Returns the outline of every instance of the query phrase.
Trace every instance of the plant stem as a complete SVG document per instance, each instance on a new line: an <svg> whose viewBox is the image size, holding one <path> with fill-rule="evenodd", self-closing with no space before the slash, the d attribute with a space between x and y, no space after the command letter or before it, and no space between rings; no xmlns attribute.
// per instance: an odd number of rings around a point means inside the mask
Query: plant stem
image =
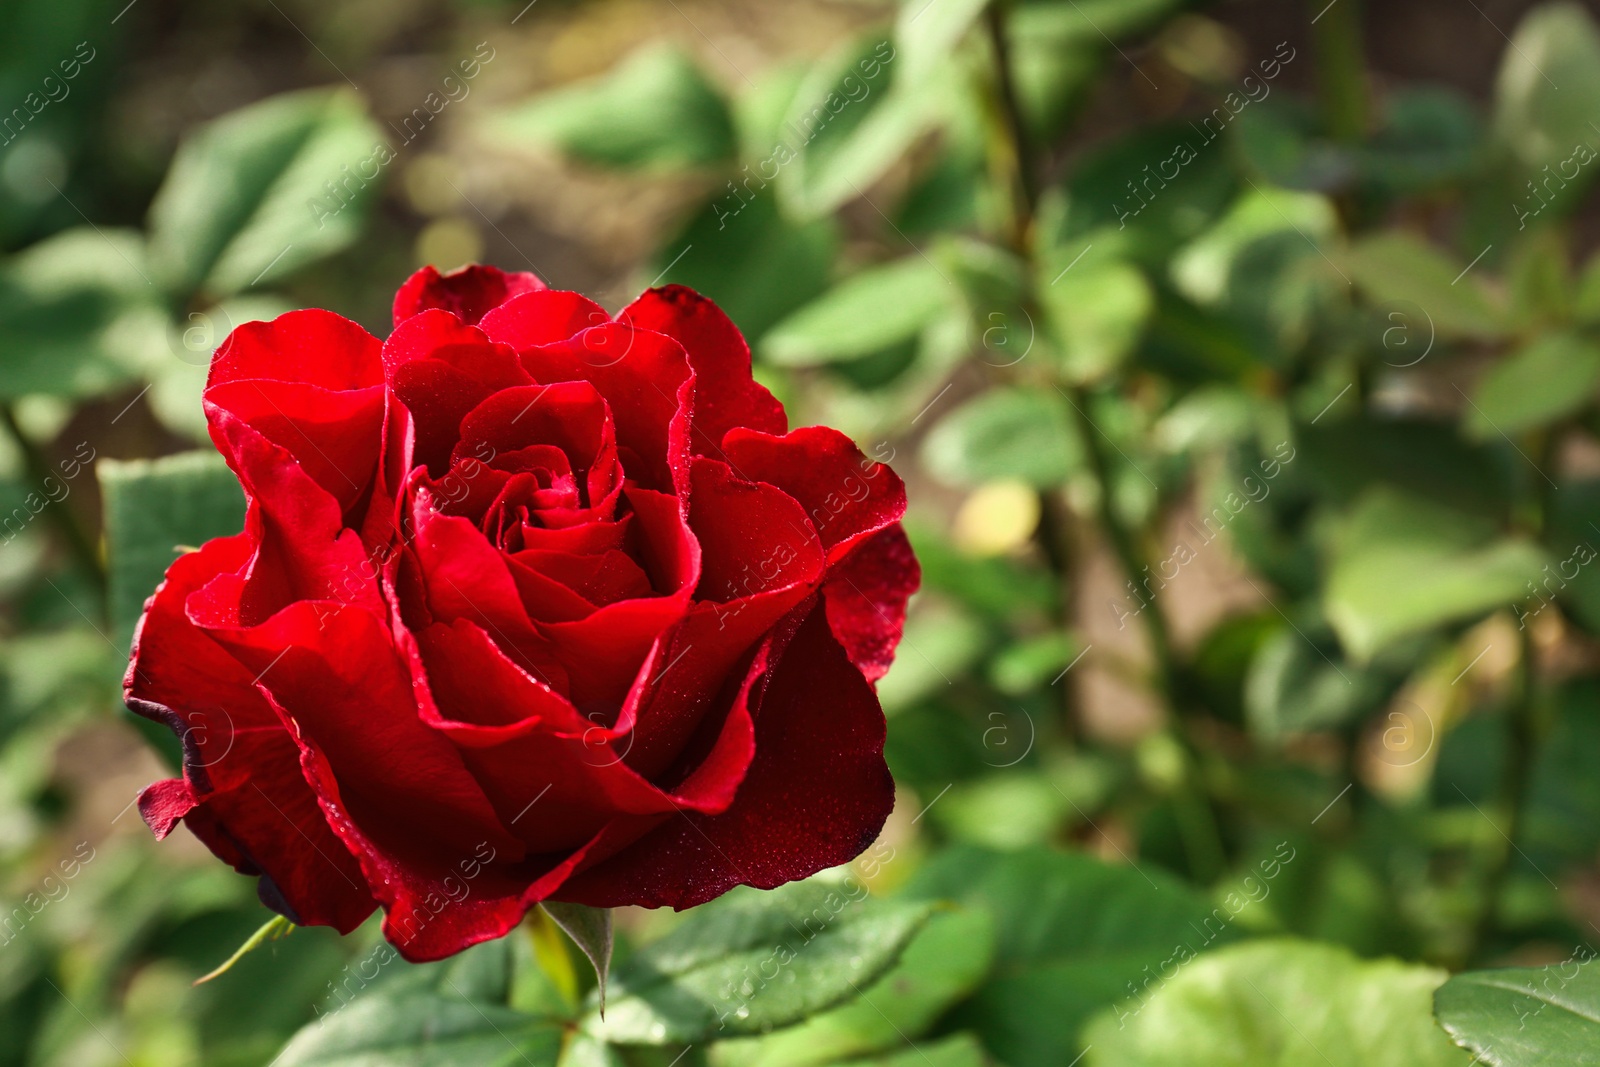
<svg viewBox="0 0 1600 1067"><path fill-rule="evenodd" d="M1184 774L1172 796L1184 849L1195 878L1208 883L1220 874L1226 858L1216 817L1199 781L1197 754L1176 721L1181 709L1180 669L1164 616L1152 593L1151 600L1139 612L1150 647L1153 687L1174 722L1168 727L1184 758ZM1135 535L1117 513L1112 495L1109 458L1102 444L1101 433L1087 414L1087 396L1080 387L1068 385L1063 389L1077 418L1077 429L1098 488L1098 519L1122 568L1136 586L1148 568Z"/></svg>
<svg viewBox="0 0 1600 1067"><path fill-rule="evenodd" d="M95 544L79 522L76 515L63 499L49 503L41 510L48 513L51 521L63 538L72 557L80 565L103 596L107 582L106 572ZM28 478L43 491L48 479L54 478L50 464L40 449L20 425L11 406L0 403L0 421L15 440L23 459Z"/></svg>
<svg viewBox="0 0 1600 1067"><path fill-rule="evenodd" d="M1177 664L1166 622L1158 607L1152 603L1141 613L1152 653L1154 689L1173 720L1167 728L1184 757L1182 780L1171 793L1189 866L1196 879L1207 883L1219 875L1226 859L1216 817L1200 785L1195 752L1176 723L1180 695ZM1006 0L994 0L985 11L985 24L993 53L1000 125L1009 143L1004 154L1010 160L1010 185L1013 202L1012 249L1027 263L1026 277L1032 279L1035 255L1033 228L1038 191L1034 161L1009 60ZM1053 374L1051 384L1062 391L1075 411L1099 499L1097 518L1128 578L1136 584L1146 570L1135 533L1122 522L1112 499L1109 460L1098 431L1087 414L1087 398L1080 385L1057 381ZM1065 585L1072 578L1072 557L1077 551L1068 509L1058 493L1041 495L1042 515L1050 528L1040 532L1051 540L1045 554ZM1023 306L1038 309L1029 283ZM1052 514L1056 500L1062 507ZM1066 600L1062 611L1071 612Z"/></svg>
<svg viewBox="0 0 1600 1067"><path fill-rule="evenodd" d="M1335 0L1317 15L1312 27L1317 59L1317 73L1325 127L1329 135L1336 140L1347 143L1359 141L1366 133L1368 122L1368 100L1364 73L1360 0ZM1312 0L1311 7L1322 7L1323 0Z"/></svg>
<svg viewBox="0 0 1600 1067"><path fill-rule="evenodd" d="M1003 126L1010 158L1010 180L1014 205L1012 243L1018 254L1026 258L1030 255L1033 219L1038 198L1036 165L1022 115L1019 97L1012 72L1006 24L1007 6L1005 0L993 0L985 10L984 20L994 58L998 109Z"/></svg>
<svg viewBox="0 0 1600 1067"><path fill-rule="evenodd" d="M1497 835L1484 875L1481 906L1469 950L1469 959L1481 955L1497 930L1514 853L1521 854L1516 844L1524 825L1528 788L1544 731L1537 674L1537 655L1531 627L1524 624L1519 630L1519 663L1517 689L1506 727L1506 749L1496 805ZM1527 506L1526 534L1536 540L1541 537L1552 505L1553 487L1536 482ZM1541 470L1552 464L1560 434L1552 430L1527 443Z"/></svg>
<svg viewBox="0 0 1600 1067"><path fill-rule="evenodd" d="M1057 586L1056 624L1064 635L1073 629L1076 615L1078 585L1074 571L1079 554L1075 525L1075 518L1063 492L1058 487L1039 491L1040 518L1037 535L1041 550L1055 578ZM1061 707L1064 728L1069 738L1076 741L1080 734L1074 687L1063 680L1062 686Z"/></svg>
<svg viewBox="0 0 1600 1067"><path fill-rule="evenodd" d="M1536 682L1535 650L1530 628L1520 630L1520 659L1517 695L1507 724L1506 753L1499 789L1496 829L1498 836L1484 876L1481 907L1469 952L1469 959L1480 957L1497 929L1514 853L1519 852L1516 845L1525 821L1526 796L1541 733Z"/></svg>

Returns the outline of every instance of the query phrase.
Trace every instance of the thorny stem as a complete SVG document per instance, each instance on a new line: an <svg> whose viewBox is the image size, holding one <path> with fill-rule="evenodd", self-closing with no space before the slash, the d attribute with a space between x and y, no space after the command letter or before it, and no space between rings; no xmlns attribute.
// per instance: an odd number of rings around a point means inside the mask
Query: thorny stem
<svg viewBox="0 0 1600 1067"><path fill-rule="evenodd" d="M100 593L104 594L107 581L105 569L96 546L79 522L72 508L67 506L64 498L42 509L50 515L50 520L61 534L72 557L84 570ZM42 491L47 482L53 475L49 462L31 438L20 426L11 405L0 404L0 421L17 443L28 478Z"/></svg>
<svg viewBox="0 0 1600 1067"><path fill-rule="evenodd" d="M1036 170L1010 65L1004 0L997 0L986 8L985 21L995 63L996 96L1012 171L1010 185L1014 202L1012 242L1015 252L1029 264L1024 276L1032 279L1035 253L1033 227L1038 192ZM1184 756L1183 777L1172 796L1188 863L1196 879L1207 883L1220 874L1225 858L1216 816L1199 784L1194 750L1175 723L1168 727ZM1126 575L1136 584L1146 569L1137 537L1116 512L1111 491L1110 462L1098 433L1088 416L1086 396L1080 385L1057 383L1070 400L1097 490L1099 521ZM1044 552L1066 589L1072 582L1076 553L1070 511L1058 491L1041 494L1042 535L1053 539ZM1179 710L1178 668L1166 622L1157 604L1141 612L1154 661L1154 689L1171 716ZM1070 597L1063 597L1063 626L1072 622ZM1037 308L1037 299L1029 291L1023 305Z"/></svg>

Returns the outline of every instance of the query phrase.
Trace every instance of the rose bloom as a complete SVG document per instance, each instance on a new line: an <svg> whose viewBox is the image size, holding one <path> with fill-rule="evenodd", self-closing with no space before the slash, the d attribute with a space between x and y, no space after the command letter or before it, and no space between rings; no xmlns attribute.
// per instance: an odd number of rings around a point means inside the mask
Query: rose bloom
<svg viewBox="0 0 1600 1067"><path fill-rule="evenodd" d="M237 328L214 354L204 398L212 438L242 483L249 506L244 531L180 556L146 606L124 685L129 708L170 725L184 743L184 776L150 785L139 808L159 838L181 821L218 856L258 881L262 902L295 923L350 931L381 906L386 936L411 960L436 959L508 932L538 900L690 908L741 884L770 888L854 858L875 838L893 805L893 785L882 755L886 725L873 686L889 665L920 571L899 522L906 502L901 479L831 428L787 429L784 408L751 377L749 347L715 304L678 285L648 291L614 318L580 294L549 290L533 275L473 265L444 276L426 267L400 289L387 341L326 310L303 310Z"/></svg>

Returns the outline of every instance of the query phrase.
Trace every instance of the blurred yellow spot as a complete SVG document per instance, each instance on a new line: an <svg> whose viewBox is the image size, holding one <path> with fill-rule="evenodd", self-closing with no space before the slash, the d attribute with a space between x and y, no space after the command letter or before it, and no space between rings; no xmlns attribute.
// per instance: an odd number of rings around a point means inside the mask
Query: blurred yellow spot
<svg viewBox="0 0 1600 1067"><path fill-rule="evenodd" d="M1184 15L1174 20L1162 34L1158 45L1162 58L1175 69L1195 79L1210 82L1230 81L1238 75L1243 63L1243 50L1238 34L1229 28L1211 19L1196 15Z"/></svg>
<svg viewBox="0 0 1600 1067"><path fill-rule="evenodd" d="M483 243L478 231L470 222L456 218L446 218L430 223L418 236L413 256L418 266L431 264L444 271L479 260L483 251Z"/></svg>
<svg viewBox="0 0 1600 1067"><path fill-rule="evenodd" d="M420 214L434 217L446 215L460 207L463 198L452 183L458 182L456 165L446 157L433 152L419 157L405 169L403 179L404 191L413 208Z"/></svg>
<svg viewBox="0 0 1600 1067"><path fill-rule="evenodd" d="M1014 550L1027 542L1037 526L1040 515L1037 494L1032 488L1019 481L1006 480L988 483L977 489L963 502L954 520L953 535L958 547L973 555L998 555Z"/></svg>

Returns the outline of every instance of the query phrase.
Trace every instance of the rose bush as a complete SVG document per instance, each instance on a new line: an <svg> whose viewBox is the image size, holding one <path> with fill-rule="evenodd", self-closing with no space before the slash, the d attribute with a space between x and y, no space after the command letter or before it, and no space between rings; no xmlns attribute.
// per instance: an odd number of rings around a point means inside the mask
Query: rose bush
<svg viewBox="0 0 1600 1067"><path fill-rule="evenodd" d="M381 906L386 936L411 960L435 959L506 932L540 899L689 908L742 883L769 888L851 859L875 838L894 802L883 756L884 721L872 684L888 667L919 570L900 525L903 483L831 428L787 429L784 408L751 377L749 348L715 305L681 286L650 290L614 318L581 295L547 289L535 276L472 266L446 276L425 268L400 289L387 341L325 310L299 311L237 328L214 355L204 400L212 437L245 487L246 529L181 555L145 608L124 686L130 708L171 725L184 743L184 775L146 788L139 807L158 837L182 820L217 856L258 879L261 900L294 922L350 930Z"/></svg>

